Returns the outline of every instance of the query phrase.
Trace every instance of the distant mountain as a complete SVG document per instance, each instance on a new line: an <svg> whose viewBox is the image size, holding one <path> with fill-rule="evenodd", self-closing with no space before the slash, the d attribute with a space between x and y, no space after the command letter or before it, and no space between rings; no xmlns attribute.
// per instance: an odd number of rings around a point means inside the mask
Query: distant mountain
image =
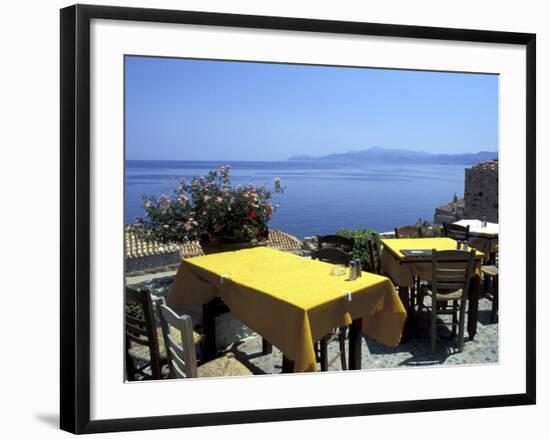
<svg viewBox="0 0 550 439"><path fill-rule="evenodd" d="M481 162L498 159L498 152L484 151L476 153L454 154L436 154L420 151L415 151L399 149L394 149L374 147L369 149L329 155L318 157L314 157L303 155L292 156L287 160L292 161L316 161L346 163L344 162L377 163L410 164L443 164L470 165Z"/></svg>

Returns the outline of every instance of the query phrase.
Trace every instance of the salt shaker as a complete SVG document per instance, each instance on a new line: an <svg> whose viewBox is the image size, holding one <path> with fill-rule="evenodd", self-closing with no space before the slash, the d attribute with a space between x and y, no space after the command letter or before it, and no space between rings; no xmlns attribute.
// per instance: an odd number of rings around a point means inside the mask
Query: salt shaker
<svg viewBox="0 0 550 439"><path fill-rule="evenodd" d="M356 265L355 260L351 260L353 261L350 261L349 268L348 280L353 281L351 280L355 280L357 276Z"/></svg>

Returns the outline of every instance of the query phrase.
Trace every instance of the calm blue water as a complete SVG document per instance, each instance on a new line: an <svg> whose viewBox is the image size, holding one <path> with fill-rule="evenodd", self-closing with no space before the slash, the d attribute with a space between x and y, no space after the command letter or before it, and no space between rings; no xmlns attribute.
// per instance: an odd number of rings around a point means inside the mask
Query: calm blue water
<svg viewBox="0 0 550 439"><path fill-rule="evenodd" d="M143 216L142 199L143 194L153 195L170 194L180 177L191 178L228 164L232 166L231 172L233 184L266 184L272 188L274 177L280 177L286 188L284 194L274 194L273 202L280 205L270 224L271 228L280 229L300 238L317 234L329 234L343 228L353 229L368 228L380 231L389 231L398 226L414 223L421 217L432 221L435 208L450 201L455 192L461 197L464 189L464 166L444 165L357 165L330 163L284 162L209 162L186 161L126 161L126 177L125 214L127 223L133 222L136 216Z"/></svg>

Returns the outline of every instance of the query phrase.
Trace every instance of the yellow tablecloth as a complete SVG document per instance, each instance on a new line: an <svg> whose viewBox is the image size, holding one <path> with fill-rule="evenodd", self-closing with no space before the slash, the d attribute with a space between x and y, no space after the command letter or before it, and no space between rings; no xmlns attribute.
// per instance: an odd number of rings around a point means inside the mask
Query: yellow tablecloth
<svg viewBox="0 0 550 439"><path fill-rule="evenodd" d="M410 287L414 286L413 277L417 276L425 280L431 280L432 272L432 265L431 258L427 258L422 259L404 255L400 250L452 250L457 248L457 242L450 238L441 237L443 238L421 238L399 239L381 239L383 249L381 255L381 265L383 273L391 278L396 285ZM482 252L476 250L476 274L480 275L481 261L484 256Z"/></svg>
<svg viewBox="0 0 550 439"><path fill-rule="evenodd" d="M296 371L313 371L317 369L314 350L314 341L329 333L332 328L350 324L355 318L363 318L363 329L373 338L389 346L396 346L400 341L406 312L390 280L385 277L367 273L355 281L348 281L346 276L330 276L333 265L264 247L255 248L184 259L181 263L167 300L169 306L177 310L196 304L204 304L219 295L237 318L280 349L286 357L294 361ZM352 294L349 302L347 291Z"/></svg>

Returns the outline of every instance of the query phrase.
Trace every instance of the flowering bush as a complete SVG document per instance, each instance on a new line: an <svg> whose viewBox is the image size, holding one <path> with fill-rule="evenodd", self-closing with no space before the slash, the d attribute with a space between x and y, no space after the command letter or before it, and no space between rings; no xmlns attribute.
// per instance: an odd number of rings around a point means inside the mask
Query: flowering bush
<svg viewBox="0 0 550 439"><path fill-rule="evenodd" d="M145 217L137 218L133 227L136 232L160 242L184 242L196 240L207 241L214 243L235 242L256 242L268 238L268 224L277 206L270 203L272 192L264 186L256 186L252 184L231 186L230 166L223 166L216 170L210 170L206 176L195 177L188 183L183 177L171 196L144 196ZM274 192L282 193L284 189L277 177L274 183Z"/></svg>

